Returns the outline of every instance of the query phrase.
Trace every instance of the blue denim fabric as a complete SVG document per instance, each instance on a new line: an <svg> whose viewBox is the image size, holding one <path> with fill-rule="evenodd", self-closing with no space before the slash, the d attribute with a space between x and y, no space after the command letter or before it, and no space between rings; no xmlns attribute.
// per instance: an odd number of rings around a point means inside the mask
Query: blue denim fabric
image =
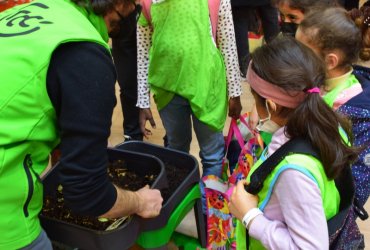
<svg viewBox="0 0 370 250"><path fill-rule="evenodd" d="M21 250L53 250L52 244L44 230L42 230L38 237L29 245L25 247L20 249Z"/></svg>
<svg viewBox="0 0 370 250"><path fill-rule="evenodd" d="M198 120L192 112L189 102L182 97L175 95L173 99L161 110L159 112L168 140L168 148L174 149L188 153L190 149L190 145L192 138L192 124L193 122L194 129L200 148L200 156L203 167L203 176L208 175L213 175L220 176L222 169L222 160L224 156L224 139L222 131L216 132L211 129L205 124Z"/></svg>

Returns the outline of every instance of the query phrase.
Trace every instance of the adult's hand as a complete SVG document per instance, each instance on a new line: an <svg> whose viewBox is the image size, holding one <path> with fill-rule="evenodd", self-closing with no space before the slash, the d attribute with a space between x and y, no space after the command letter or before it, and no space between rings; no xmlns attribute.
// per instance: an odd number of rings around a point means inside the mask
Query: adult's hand
<svg viewBox="0 0 370 250"><path fill-rule="evenodd" d="M234 189L230 199L229 206L230 212L237 218L241 221L246 213L253 208L256 208L258 203L258 196L253 195L247 192L246 192L244 187L246 183L245 181L239 181Z"/></svg>
<svg viewBox="0 0 370 250"><path fill-rule="evenodd" d="M149 218L154 217L159 215L161 210L162 206L163 199L159 190L157 189L150 189L148 185L135 192L121 189L115 186L117 193L117 198L115 203L111 209L104 214L103 214L98 217L109 218L118 218L135 214L145 218Z"/></svg>
<svg viewBox="0 0 370 250"><path fill-rule="evenodd" d="M234 119L238 119L240 116L242 108L240 98L240 96L236 97L233 97L229 99L229 109L228 116L234 118Z"/></svg>
<svg viewBox="0 0 370 250"><path fill-rule="evenodd" d="M155 129L156 127L156 125L153 117L150 108L142 108L144 109L140 109L139 117L139 121L141 132L143 133L144 137L148 139L149 136L153 134L152 133L151 130L147 129L146 128L146 122L148 119L151 126L151 127Z"/></svg>
<svg viewBox="0 0 370 250"><path fill-rule="evenodd" d="M159 190L155 189L150 189L148 185L141 189L136 192L139 198L139 210L135 213L144 218L150 218L158 216L160 213L162 206L163 199Z"/></svg>

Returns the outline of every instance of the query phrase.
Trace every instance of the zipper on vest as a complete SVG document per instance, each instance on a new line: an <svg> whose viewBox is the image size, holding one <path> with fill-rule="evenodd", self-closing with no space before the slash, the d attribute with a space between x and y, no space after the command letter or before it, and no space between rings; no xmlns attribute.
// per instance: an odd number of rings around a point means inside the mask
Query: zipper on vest
<svg viewBox="0 0 370 250"><path fill-rule="evenodd" d="M31 200L34 189L33 179L32 177L31 170L32 162L30 154L27 154L24 159L23 164L24 169L27 177L28 185L28 191L27 198L24 204L23 209L23 210L25 217L28 217L29 215L28 210L28 206Z"/></svg>

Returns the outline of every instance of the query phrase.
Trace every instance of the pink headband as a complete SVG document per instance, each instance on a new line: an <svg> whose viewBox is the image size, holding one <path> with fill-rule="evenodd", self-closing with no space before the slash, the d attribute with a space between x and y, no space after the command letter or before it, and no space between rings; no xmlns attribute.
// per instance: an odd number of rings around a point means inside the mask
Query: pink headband
<svg viewBox="0 0 370 250"><path fill-rule="evenodd" d="M302 103L306 95L303 91L287 91L271 83L266 81L257 75L252 68L252 61L251 61L248 68L247 75L247 81L252 89L257 93L264 98L269 99L278 104L284 107L292 108L296 108L300 103Z"/></svg>

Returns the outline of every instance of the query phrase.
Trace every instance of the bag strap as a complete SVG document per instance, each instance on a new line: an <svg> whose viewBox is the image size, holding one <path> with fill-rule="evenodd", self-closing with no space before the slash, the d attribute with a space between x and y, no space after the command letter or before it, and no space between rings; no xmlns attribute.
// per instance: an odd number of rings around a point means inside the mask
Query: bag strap
<svg viewBox="0 0 370 250"><path fill-rule="evenodd" d="M338 190L340 194L340 199L341 197L340 203L339 212L327 222L328 226L329 236L334 235L342 229L350 212L353 207L353 212L357 214L360 219L364 220L368 218L368 214L362 205L360 205L355 195L355 183L353 177L351 168L346 168L341 176L335 179L335 183Z"/></svg>
<svg viewBox="0 0 370 250"><path fill-rule="evenodd" d="M227 154L232 138L232 137L234 134L238 142L240 147L243 148L245 143L244 142L243 136L241 134L239 127L238 127L236 119L234 119L232 118L229 129L228 134L226 140L226 148L225 155Z"/></svg>
<svg viewBox="0 0 370 250"><path fill-rule="evenodd" d="M309 141L301 138L295 138L286 143L267 159L260 166L251 176L250 183L246 188L247 192L255 195L259 193L263 187L263 183L267 177L282 160L288 155L297 153L310 155L318 159L321 158L316 149L311 144ZM353 206L355 212L362 218L368 216L363 207L358 205L357 201L354 197L355 191L355 186L351 168L347 167L339 177L335 179L335 184L341 197L340 203L339 212L333 217L327 221L329 236L333 235L340 230L341 230L344 224L352 206Z"/></svg>
<svg viewBox="0 0 370 250"><path fill-rule="evenodd" d="M256 195L262 190L264 181L268 176L274 169L287 155L296 153L307 154L311 155L320 160L320 158L317 152L313 147L307 140L300 138L294 138L286 143L281 147L277 150L260 165L251 176L249 185L245 187L246 191L254 195ZM247 250L249 250L249 234L247 229L246 231L246 242Z"/></svg>
<svg viewBox="0 0 370 250"><path fill-rule="evenodd" d="M209 14L210 12L210 18L212 29L212 34L215 42L217 42L216 38L217 36L217 29L218 19L218 15L220 4L220 0L208 0Z"/></svg>
<svg viewBox="0 0 370 250"><path fill-rule="evenodd" d="M335 179L335 183L340 195L340 203L339 212L334 216L327 222L328 226L329 236L333 235L340 230L343 226L349 213L351 208L354 203L355 186L352 174L351 168L346 168L344 173L342 175Z"/></svg>
<svg viewBox="0 0 370 250"><path fill-rule="evenodd" d="M151 23L151 15L150 10L152 2L152 0L140 0L140 3L142 7L142 12L144 16L149 23Z"/></svg>
<svg viewBox="0 0 370 250"><path fill-rule="evenodd" d="M208 0L208 5L210 16L212 31L212 35L215 41L216 41L217 29L218 19L218 15L220 4L220 0ZM152 0L140 0L140 4L142 5L142 12L144 16L149 23L151 23L151 14L150 10L151 8Z"/></svg>
<svg viewBox="0 0 370 250"><path fill-rule="evenodd" d="M225 155L227 155L230 143L231 143L232 137L234 135L238 142L241 149L244 147L245 143L244 139L242 135L238 126L237 121L236 119L232 118L229 129L228 134L226 138L226 143L225 141L226 148ZM255 130L251 129L251 128L246 120L249 114L239 115L239 121L245 126L246 126L250 133L254 135L256 137L258 136Z"/></svg>
<svg viewBox="0 0 370 250"><path fill-rule="evenodd" d="M287 155L296 153L303 154L311 155L319 160L321 158L313 146L307 140L300 138L294 138L286 143L281 147L277 150L261 164L251 176L250 180L250 184L246 187L246 191L254 195L258 194L262 190L264 181L268 176L274 169Z"/></svg>

